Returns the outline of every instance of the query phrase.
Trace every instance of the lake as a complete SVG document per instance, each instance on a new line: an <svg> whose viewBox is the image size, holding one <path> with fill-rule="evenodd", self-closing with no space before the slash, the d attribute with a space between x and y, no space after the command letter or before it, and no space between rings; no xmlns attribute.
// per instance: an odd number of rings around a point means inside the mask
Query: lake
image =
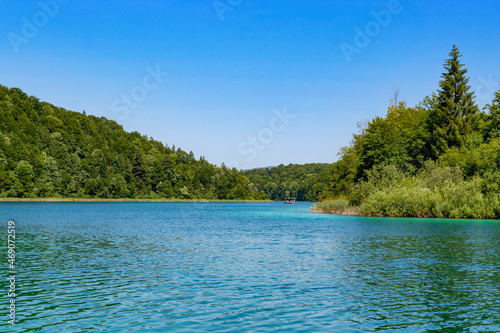
<svg viewBox="0 0 500 333"><path fill-rule="evenodd" d="M275 331L296 332L500 332L500 223L493 221L470 221L368 218L309 213L311 203L284 204L280 203L48 203L0 203L3 244L7 244L7 222L13 218L16 224L16 326L8 326L8 280L2 279L2 317L0 331L25 332L239 332ZM5 245L0 256L7 272L7 249Z"/></svg>

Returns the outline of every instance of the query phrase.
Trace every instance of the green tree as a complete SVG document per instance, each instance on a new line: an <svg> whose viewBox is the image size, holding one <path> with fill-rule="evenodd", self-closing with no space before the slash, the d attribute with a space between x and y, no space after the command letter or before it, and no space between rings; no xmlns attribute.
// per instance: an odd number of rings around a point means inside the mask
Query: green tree
<svg viewBox="0 0 500 333"><path fill-rule="evenodd" d="M349 195L352 190L359 164L359 156L354 143L352 145L340 148L340 159L336 162L333 165L329 172L329 182L328 195L335 197Z"/></svg>
<svg viewBox="0 0 500 333"><path fill-rule="evenodd" d="M495 94L494 98L491 104L486 105L484 109L488 111L487 118L487 123L486 127L487 131L487 138L496 138L500 137L500 89Z"/></svg>
<svg viewBox="0 0 500 333"><path fill-rule="evenodd" d="M33 186L33 182L34 175L33 168L30 163L22 159L18 164L16 168L16 177L22 186L17 185L17 189L16 191L18 195L21 195L24 188L24 191L29 193Z"/></svg>
<svg viewBox="0 0 500 333"><path fill-rule="evenodd" d="M470 133L474 126L475 118L479 110L475 102L474 93L470 91L469 79L466 75L467 71L459 59L461 55L457 47L454 45L444 65L446 72L442 74L442 79L439 84L440 88L438 92L438 102L431 115L432 144L433 148L433 157L436 157L450 147L459 147L463 144L465 136Z"/></svg>
<svg viewBox="0 0 500 333"><path fill-rule="evenodd" d="M359 163L357 173L357 179L366 179L366 172L371 169L376 165L387 163L398 165L403 170L407 172L412 173L423 164L425 157L425 144L428 139L428 132L426 128L426 123L429 115L428 111L422 108L408 108L405 102L400 102L398 106L389 106L386 118L377 117L369 123L367 129L363 131L363 136L359 153Z"/></svg>
<svg viewBox="0 0 500 333"><path fill-rule="evenodd" d="M133 175L136 179L137 181L142 182L146 173L143 160L143 156L140 150L138 149L135 154L133 164L133 170L132 168Z"/></svg>

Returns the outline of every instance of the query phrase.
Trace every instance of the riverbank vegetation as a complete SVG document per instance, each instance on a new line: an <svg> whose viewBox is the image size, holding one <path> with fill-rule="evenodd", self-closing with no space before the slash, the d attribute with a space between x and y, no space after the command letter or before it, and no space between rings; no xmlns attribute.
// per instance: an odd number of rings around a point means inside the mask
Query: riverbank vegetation
<svg viewBox="0 0 500 333"><path fill-rule="evenodd" d="M376 117L362 127L360 133L354 135L350 145L341 149L340 158L329 171L329 185L323 197L346 197L341 200L328 200L315 206L314 211L341 213L358 212L363 215L378 216L405 216L463 218L500 218L500 89L495 95L491 103L482 110L476 105L473 91L468 83L467 70L461 62L459 50L454 46L444 66L445 71L439 84L440 89L415 106L410 108L405 102L393 101L385 117Z"/></svg>
<svg viewBox="0 0 500 333"><path fill-rule="evenodd" d="M359 207L351 205L348 200L344 198L340 198L332 199L322 201L314 205L311 209L312 212L325 213L337 214L354 215L362 215Z"/></svg>
<svg viewBox="0 0 500 333"><path fill-rule="evenodd" d="M254 190L247 177L237 170L212 165L203 158L195 159L193 152L187 153L179 148L171 147L137 132L128 133L117 123L108 119L65 110L28 95L19 89L0 86L0 198L94 198L191 199L267 199L265 193Z"/></svg>

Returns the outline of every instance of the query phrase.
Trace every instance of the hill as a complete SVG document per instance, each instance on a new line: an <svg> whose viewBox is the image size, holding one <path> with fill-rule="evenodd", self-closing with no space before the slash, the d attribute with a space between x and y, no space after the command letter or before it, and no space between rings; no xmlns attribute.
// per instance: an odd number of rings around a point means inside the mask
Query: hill
<svg viewBox="0 0 500 333"><path fill-rule="evenodd" d="M333 164L325 164L318 163L314 164L306 164L302 165L290 164L288 166L282 165L275 167L254 169L243 172L249 179L258 192L262 191L272 200L282 200L287 197L294 197L299 201L317 201L322 197L328 182L328 172Z"/></svg>
<svg viewBox="0 0 500 333"><path fill-rule="evenodd" d="M0 85L0 197L36 198L57 197L102 198L130 198L211 199L265 199L265 195L251 190L248 178L237 170L212 165L202 157L197 161L192 152L188 153L179 148L171 147L137 132L128 133L116 122L105 118L73 112L41 101L17 88L9 88Z"/></svg>

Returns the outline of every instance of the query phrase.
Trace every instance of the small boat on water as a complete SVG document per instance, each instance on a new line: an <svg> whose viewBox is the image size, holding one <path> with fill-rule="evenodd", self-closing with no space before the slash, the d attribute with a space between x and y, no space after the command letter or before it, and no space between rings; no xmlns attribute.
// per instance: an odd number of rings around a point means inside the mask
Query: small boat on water
<svg viewBox="0 0 500 333"><path fill-rule="evenodd" d="M295 204L296 201L295 198L294 198L289 197L285 199L284 202L286 204Z"/></svg>

